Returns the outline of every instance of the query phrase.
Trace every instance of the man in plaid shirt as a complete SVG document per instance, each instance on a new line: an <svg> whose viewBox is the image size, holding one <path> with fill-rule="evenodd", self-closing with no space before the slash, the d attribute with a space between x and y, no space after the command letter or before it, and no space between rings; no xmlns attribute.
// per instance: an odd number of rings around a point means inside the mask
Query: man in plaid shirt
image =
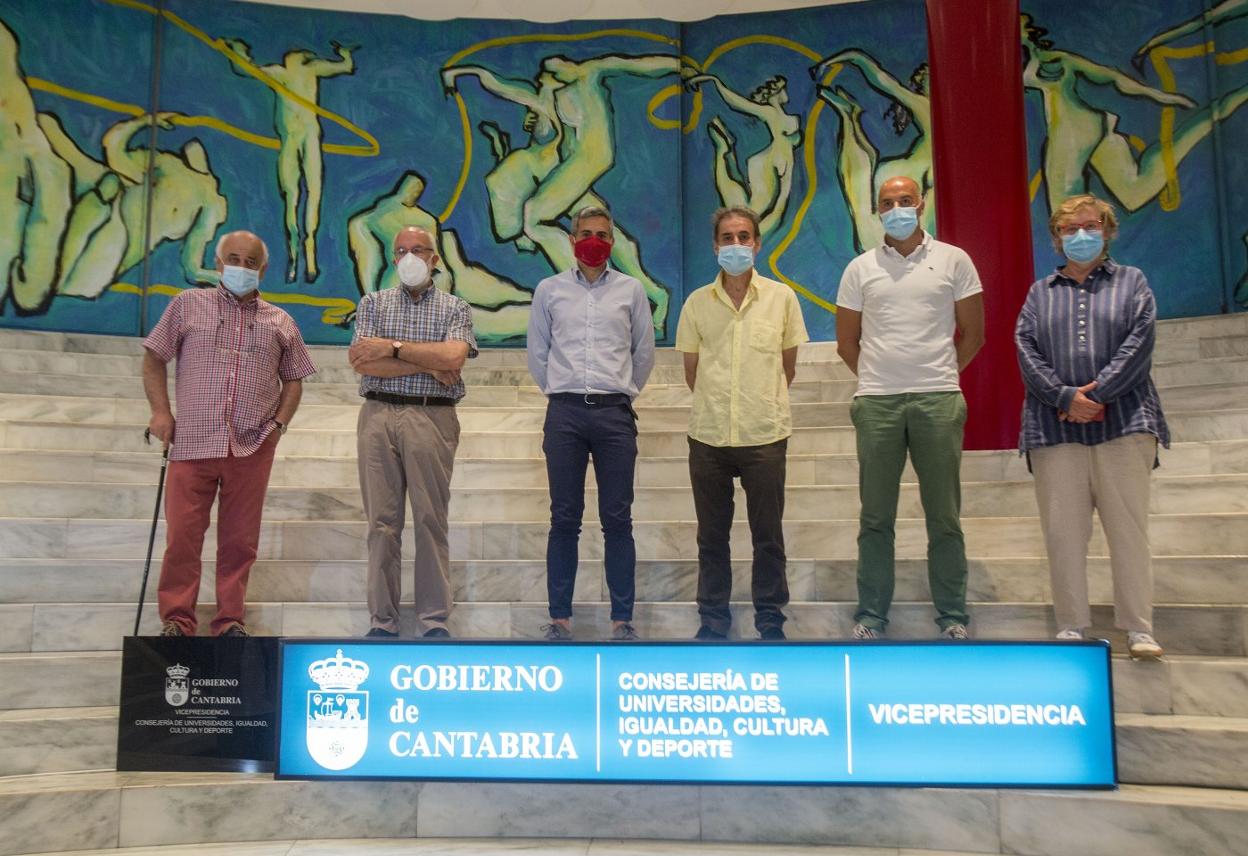
<svg viewBox="0 0 1248 856"><path fill-rule="evenodd" d="M364 295L357 308L353 343L349 351L350 364L361 377L359 394L365 398L358 420L357 435L360 482L368 528L368 602L371 616L368 637L398 637L402 539L406 501L411 500L415 545L415 608L424 637L449 637L446 623L453 605L449 571L449 506L452 469L460 432L455 406L466 392L459 373L466 359L478 355L468 303L432 286L438 260L432 235L423 228L408 226L394 238L394 259L402 286Z"/></svg>
<svg viewBox="0 0 1248 856"><path fill-rule="evenodd" d="M316 371L296 325L286 312L259 298L258 285L268 265L268 247L252 232L238 231L225 235L217 244L216 263L221 283L214 289L186 289L173 299L144 344L143 381L152 414L148 430L169 448L166 511L167 542L157 591L163 636L194 636L197 628L196 604L201 577L201 551L211 509L219 489L216 580L217 610L210 627L213 635L246 636L243 619L247 580L257 552L263 503L276 446L299 405L303 379ZM166 363L176 357L176 421L168 396Z"/></svg>

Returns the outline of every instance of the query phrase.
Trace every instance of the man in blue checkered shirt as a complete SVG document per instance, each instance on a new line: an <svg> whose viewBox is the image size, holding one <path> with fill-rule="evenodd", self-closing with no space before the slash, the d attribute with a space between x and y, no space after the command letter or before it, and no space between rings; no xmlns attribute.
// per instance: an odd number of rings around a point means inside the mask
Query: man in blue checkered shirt
<svg viewBox="0 0 1248 856"><path fill-rule="evenodd" d="M453 463L460 432L455 406L466 392L459 373L466 359L477 355L469 304L432 286L438 260L432 234L419 227L405 227L394 239L393 250L401 286L363 296L357 308L353 341L348 354L353 368L360 376L360 395L365 399L357 423L358 464L364 509L368 522L368 603L371 617L368 637L398 637L400 628L401 542L407 498L411 502L415 547L415 603L420 632L426 637L448 637L447 621L453 605L449 571L449 534L448 511Z"/></svg>

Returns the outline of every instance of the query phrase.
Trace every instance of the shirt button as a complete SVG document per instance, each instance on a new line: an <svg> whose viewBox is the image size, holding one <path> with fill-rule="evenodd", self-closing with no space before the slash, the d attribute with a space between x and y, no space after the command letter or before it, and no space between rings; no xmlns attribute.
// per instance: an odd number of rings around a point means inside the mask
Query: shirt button
<svg viewBox="0 0 1248 856"><path fill-rule="evenodd" d="M1081 319L1079 322L1080 327L1081 326L1085 326L1086 325L1086 321Z"/></svg>
<svg viewBox="0 0 1248 856"><path fill-rule="evenodd" d="M1080 309L1084 309L1086 308L1086 304L1082 303L1080 303L1079 306Z"/></svg>
<svg viewBox="0 0 1248 856"><path fill-rule="evenodd" d="M1086 340L1086 336L1081 334L1079 337L1080 342L1081 341L1085 341Z"/></svg>

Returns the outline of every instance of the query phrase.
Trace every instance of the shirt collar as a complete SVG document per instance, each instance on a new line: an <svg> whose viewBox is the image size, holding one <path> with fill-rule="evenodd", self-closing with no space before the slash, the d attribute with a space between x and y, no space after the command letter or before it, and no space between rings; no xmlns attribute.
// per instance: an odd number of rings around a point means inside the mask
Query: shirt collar
<svg viewBox="0 0 1248 856"><path fill-rule="evenodd" d="M923 238L920 243L910 255L904 256L894 248L886 243L881 243L881 248L885 254L897 259L905 261L917 260L918 257L929 250L933 239L931 234L923 230Z"/></svg>
<svg viewBox="0 0 1248 856"><path fill-rule="evenodd" d="M403 292L405 300L412 305L420 305L427 299L431 292L437 288L436 284L431 282L419 295L413 296L410 290L401 284L394 287Z"/></svg>
<svg viewBox="0 0 1248 856"><path fill-rule="evenodd" d="M1098 278L1103 271L1106 277L1112 277L1118 266L1111 258L1105 257L1099 265L1091 270L1084 284ZM1049 286L1054 287L1058 285L1075 285L1074 280L1063 272L1060 265L1050 277Z"/></svg>
<svg viewBox="0 0 1248 856"><path fill-rule="evenodd" d="M606 284L609 280L610 275L614 272L609 263L607 264L599 278L591 282L585 277L578 264L573 266L572 271L575 278L578 283L592 287L602 284Z"/></svg>
<svg viewBox="0 0 1248 856"><path fill-rule="evenodd" d="M718 298L731 303L731 298L728 296L723 284L724 272L721 270L711 284L712 293ZM752 271L750 281L747 288L745 297L742 302L742 306L752 298L757 299L758 287L758 273L756 269Z"/></svg>
<svg viewBox="0 0 1248 856"><path fill-rule="evenodd" d="M256 298L245 301L240 301L227 289L219 282L215 289L219 300L225 301L229 305L237 306L241 309L246 310L250 309L255 310L259 305L262 299L257 291Z"/></svg>

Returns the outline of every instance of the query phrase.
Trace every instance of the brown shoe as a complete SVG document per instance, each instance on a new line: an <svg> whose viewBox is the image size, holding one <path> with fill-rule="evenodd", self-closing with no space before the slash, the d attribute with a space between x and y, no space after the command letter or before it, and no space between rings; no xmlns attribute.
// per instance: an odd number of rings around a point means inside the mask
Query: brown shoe
<svg viewBox="0 0 1248 856"><path fill-rule="evenodd" d="M187 635L178 623L171 621L164 621L159 635L162 637L184 637Z"/></svg>

